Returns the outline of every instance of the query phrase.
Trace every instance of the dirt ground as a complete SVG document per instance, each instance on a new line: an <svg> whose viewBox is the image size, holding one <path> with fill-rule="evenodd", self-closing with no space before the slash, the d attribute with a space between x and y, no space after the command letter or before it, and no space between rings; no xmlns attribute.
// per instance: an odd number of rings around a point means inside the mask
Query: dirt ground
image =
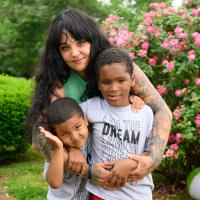
<svg viewBox="0 0 200 200"><path fill-rule="evenodd" d="M0 200L15 200L15 198L12 198L14 197L8 195L7 191L7 187L5 186L3 187L1 187L0 190Z"/></svg>

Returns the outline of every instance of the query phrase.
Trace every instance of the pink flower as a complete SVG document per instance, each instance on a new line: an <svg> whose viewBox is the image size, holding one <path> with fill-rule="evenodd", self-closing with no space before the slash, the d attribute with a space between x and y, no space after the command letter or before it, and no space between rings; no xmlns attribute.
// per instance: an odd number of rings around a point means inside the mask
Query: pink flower
<svg viewBox="0 0 200 200"><path fill-rule="evenodd" d="M141 47L143 48L141 49L148 50L149 46L149 43L148 42L143 42L145 43L142 43Z"/></svg>
<svg viewBox="0 0 200 200"><path fill-rule="evenodd" d="M114 37L109 37L108 39L111 44L114 44L116 42L116 38Z"/></svg>
<svg viewBox="0 0 200 200"><path fill-rule="evenodd" d="M188 37L188 33L184 32L182 33L180 33L178 37L181 39L187 39Z"/></svg>
<svg viewBox="0 0 200 200"><path fill-rule="evenodd" d="M199 126L200 126L200 119L196 119L195 122L196 125Z"/></svg>
<svg viewBox="0 0 200 200"><path fill-rule="evenodd" d="M195 116L195 124L198 126L200 126L200 114L199 114Z"/></svg>
<svg viewBox="0 0 200 200"><path fill-rule="evenodd" d="M126 38L122 36L120 37L118 37L117 41L117 45L122 47L125 46L126 42L127 42L127 38Z"/></svg>
<svg viewBox="0 0 200 200"><path fill-rule="evenodd" d="M149 2L149 7L152 8L156 8L158 5L158 3L151 2L150 4Z"/></svg>
<svg viewBox="0 0 200 200"><path fill-rule="evenodd" d="M179 42L177 45L178 48L182 51L182 50L186 50L187 49L187 45L183 42Z"/></svg>
<svg viewBox="0 0 200 200"><path fill-rule="evenodd" d="M168 151L167 149L167 152L165 154L166 157L172 157L174 154L174 150L169 149Z"/></svg>
<svg viewBox="0 0 200 200"><path fill-rule="evenodd" d="M130 52L128 53L131 59L133 60L135 57L134 52Z"/></svg>
<svg viewBox="0 0 200 200"><path fill-rule="evenodd" d="M119 19L119 17L115 15L109 15L107 19L112 20L110 21L117 22Z"/></svg>
<svg viewBox="0 0 200 200"><path fill-rule="evenodd" d="M198 77L196 78L195 79L195 84L198 86L200 86L200 78Z"/></svg>
<svg viewBox="0 0 200 200"><path fill-rule="evenodd" d="M174 67L174 65L175 61L169 61L171 62L167 62L166 65L167 68L170 72Z"/></svg>
<svg viewBox="0 0 200 200"><path fill-rule="evenodd" d="M158 92L161 96L165 94L167 94L167 88L161 85L157 85L157 87L156 87Z"/></svg>
<svg viewBox="0 0 200 200"><path fill-rule="evenodd" d="M153 59L157 61L158 60L158 56L154 56Z"/></svg>
<svg viewBox="0 0 200 200"><path fill-rule="evenodd" d="M198 126L200 126L200 114L199 114L195 116L195 124Z"/></svg>
<svg viewBox="0 0 200 200"><path fill-rule="evenodd" d="M197 114L199 115L196 115L195 119L196 117L196 119L200 119L200 114Z"/></svg>
<svg viewBox="0 0 200 200"><path fill-rule="evenodd" d="M126 30L122 30L119 34L117 39L116 44L121 47L124 47L128 41L130 36L130 33Z"/></svg>
<svg viewBox="0 0 200 200"><path fill-rule="evenodd" d="M176 138L174 135L169 135L169 140L168 138L169 142L174 142Z"/></svg>
<svg viewBox="0 0 200 200"><path fill-rule="evenodd" d="M177 97L181 95L182 94L182 90L178 89L175 91L175 96L177 96Z"/></svg>
<svg viewBox="0 0 200 200"><path fill-rule="evenodd" d="M156 32L155 34L155 38L159 38L161 35L161 33L160 32Z"/></svg>
<svg viewBox="0 0 200 200"><path fill-rule="evenodd" d="M173 39L169 42L170 44L170 46L176 46L178 43L179 42L178 39Z"/></svg>
<svg viewBox="0 0 200 200"><path fill-rule="evenodd" d="M147 29L146 29L148 34L150 34L154 33L154 28L152 26L148 26Z"/></svg>
<svg viewBox="0 0 200 200"><path fill-rule="evenodd" d="M144 41L148 39L148 37L146 35L142 34L141 33L140 37L142 41Z"/></svg>
<svg viewBox="0 0 200 200"><path fill-rule="evenodd" d="M143 25L150 26L154 23L153 22L152 18L148 17L149 18L145 18L143 23L145 24Z"/></svg>
<svg viewBox="0 0 200 200"><path fill-rule="evenodd" d="M156 13L156 17L161 18L162 17L162 13Z"/></svg>
<svg viewBox="0 0 200 200"><path fill-rule="evenodd" d="M139 50L138 56L141 57L146 57L147 55L147 50L146 50L140 49L142 50Z"/></svg>
<svg viewBox="0 0 200 200"><path fill-rule="evenodd" d="M137 40L133 40L133 44L134 46L138 46L139 45L139 41Z"/></svg>
<svg viewBox="0 0 200 200"><path fill-rule="evenodd" d="M184 79L184 84L187 85L191 82L190 81L189 79Z"/></svg>
<svg viewBox="0 0 200 200"><path fill-rule="evenodd" d="M175 141L178 143L180 143L182 141L181 138L181 134L180 133L176 133L175 137Z"/></svg>
<svg viewBox="0 0 200 200"><path fill-rule="evenodd" d="M188 60L193 61L191 60L195 60L196 56L195 51L194 50L190 50L188 53Z"/></svg>
<svg viewBox="0 0 200 200"><path fill-rule="evenodd" d="M192 16L198 16L199 14L199 13L198 9L192 9L192 14L191 12Z"/></svg>
<svg viewBox="0 0 200 200"><path fill-rule="evenodd" d="M155 16L155 12L151 11L149 12L144 14L143 17L146 18L154 18Z"/></svg>
<svg viewBox="0 0 200 200"><path fill-rule="evenodd" d="M156 64L156 59L152 58L151 57L148 61L148 64L152 66L155 66Z"/></svg>
<svg viewBox="0 0 200 200"><path fill-rule="evenodd" d="M179 27L176 27L174 32L176 32L174 33L178 35L181 34L183 32L183 28Z"/></svg>
<svg viewBox="0 0 200 200"><path fill-rule="evenodd" d="M173 113L173 115L177 121L181 120L182 118L182 112L186 109L182 106L180 107L178 106L177 106Z"/></svg>
<svg viewBox="0 0 200 200"><path fill-rule="evenodd" d="M163 44L162 42L162 47L163 49L167 49L169 46L169 40L168 39L164 39Z"/></svg>
<svg viewBox="0 0 200 200"><path fill-rule="evenodd" d="M193 37L195 41L195 45L198 47L200 47L200 33L196 32L194 32L193 34L192 32L192 37Z"/></svg>
<svg viewBox="0 0 200 200"><path fill-rule="evenodd" d="M170 147L171 150L177 151L179 148L177 144L171 144Z"/></svg>

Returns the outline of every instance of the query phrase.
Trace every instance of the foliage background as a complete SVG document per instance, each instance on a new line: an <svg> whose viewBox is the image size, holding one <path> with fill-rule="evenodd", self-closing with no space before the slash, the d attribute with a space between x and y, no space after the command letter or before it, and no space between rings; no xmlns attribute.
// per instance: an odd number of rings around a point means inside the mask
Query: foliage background
<svg viewBox="0 0 200 200"><path fill-rule="evenodd" d="M51 0L47 1L43 0L3 0L0 5L0 73L4 73L18 77L23 77L30 78L38 62L40 54L43 48L49 24L59 11L71 7L80 9L93 16L106 32L114 44L126 49L135 62L141 67L151 80L172 110L174 115L172 131L166 153L166 156L159 169L172 179L176 173L177 182L184 180L188 172L193 168L200 165L200 160L195 158L200 152L199 148L200 140L200 121L200 91L199 87L200 75L200 56L199 43L200 21L199 0L185 0L189 3L177 13L175 11L171 12L169 6L159 3L169 1L157 1L159 9L155 6L150 9L147 5L152 1L148 0L144 1L137 0L136 4L127 8L122 5L122 0L112 0L110 5L101 5L98 1L94 0L80 1L82 0L59 0L55 1ZM25 81L22 79L14 79L7 81L17 86L4 90L5 86L1 80L5 80L0 75L0 86L2 91L10 90L9 94L13 92L16 97L8 97L19 107L18 102L21 101L25 106L21 111L25 114L20 114L20 122L15 116L16 122L11 122L13 127L12 134L15 135L15 128L22 124L27 110L28 100L32 86L27 81L25 89L21 84L20 89L16 89L19 81ZM2 111L12 118L12 112L7 108L9 111ZM0 135L7 130L8 135L10 134L9 125L6 130L1 130ZM181 33L175 32L177 26L183 29ZM17 97L21 98L18 92L24 95L21 100L17 100ZM6 124L3 118L0 118L0 123ZM24 127L20 127L20 134L20 138ZM109 14L113 14L105 20L104 20ZM113 22L113 16L117 16ZM131 40L129 36L134 36ZM192 35L197 32L196 36ZM166 48L162 47L166 44Z"/></svg>
<svg viewBox="0 0 200 200"><path fill-rule="evenodd" d="M182 8L176 11L169 4L161 3L150 3L150 10L142 15L141 23L139 24L134 32L131 31L126 20L116 15L111 15L103 22L102 27L108 35L109 39L111 43L127 50L134 62L137 63L148 76L166 102L169 106L173 113L173 120L172 129L164 159L158 169L166 175L172 180L176 177L175 184L178 185L185 180L188 173L194 168L200 165L200 160L196 158L200 153L199 144L200 146L200 1L187 0Z"/></svg>

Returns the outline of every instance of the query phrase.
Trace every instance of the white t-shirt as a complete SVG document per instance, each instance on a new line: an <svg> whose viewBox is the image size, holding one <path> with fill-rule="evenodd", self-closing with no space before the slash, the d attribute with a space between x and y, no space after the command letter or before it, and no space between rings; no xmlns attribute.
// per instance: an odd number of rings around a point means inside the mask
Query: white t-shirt
<svg viewBox="0 0 200 200"><path fill-rule="evenodd" d="M140 154L146 151L150 151L152 142L152 135L153 113L150 107L146 105L137 113L133 112L131 109L131 105L124 107L114 107L108 104L105 100L98 97L96 97L83 102L81 105L82 108L93 128L92 137L92 152L91 161L92 163L110 161L115 160L126 159L128 154ZM90 192L106 200L135 200L148 200L152 199L152 191L154 186L151 174L138 181L136 185L132 185L131 183L126 183L125 187L113 191L104 189L104 188L94 185L88 182L86 185L86 189Z"/></svg>

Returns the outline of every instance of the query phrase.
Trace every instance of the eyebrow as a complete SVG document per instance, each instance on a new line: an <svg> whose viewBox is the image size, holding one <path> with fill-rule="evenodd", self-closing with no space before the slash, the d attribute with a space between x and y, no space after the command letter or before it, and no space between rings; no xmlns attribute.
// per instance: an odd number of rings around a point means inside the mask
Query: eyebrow
<svg viewBox="0 0 200 200"><path fill-rule="evenodd" d="M124 76L119 76L114 79L116 79L127 78ZM110 78L101 78L101 80L108 80Z"/></svg>
<svg viewBox="0 0 200 200"><path fill-rule="evenodd" d="M60 43L60 45L67 45L67 43L65 41L64 43Z"/></svg>

